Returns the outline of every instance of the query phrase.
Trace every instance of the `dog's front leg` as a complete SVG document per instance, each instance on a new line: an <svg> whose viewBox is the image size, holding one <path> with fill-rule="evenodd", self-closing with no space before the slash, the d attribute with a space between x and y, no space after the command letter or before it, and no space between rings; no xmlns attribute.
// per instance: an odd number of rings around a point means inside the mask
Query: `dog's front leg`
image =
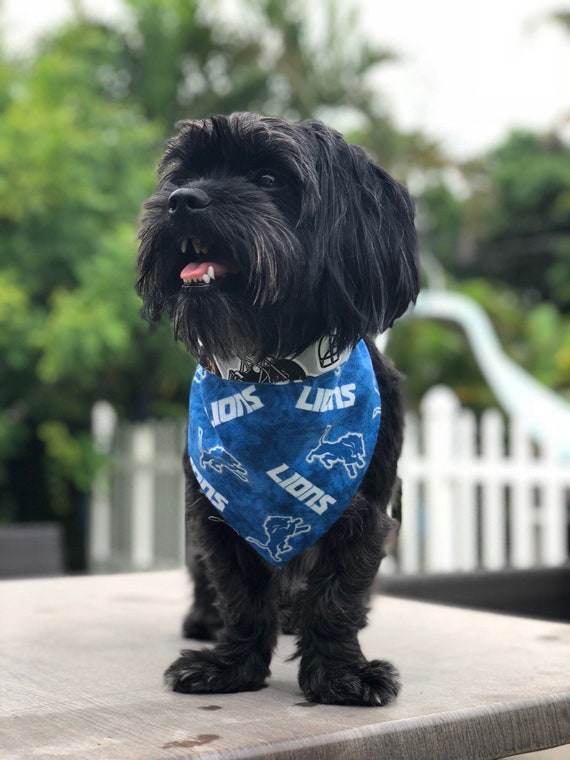
<svg viewBox="0 0 570 760"><path fill-rule="evenodd" d="M397 695L400 685L397 671L389 662L377 660L367 661L362 653L358 639L358 632L366 623L367 612L366 601L383 553L384 538L388 530L389 518L374 512L374 507L358 496L343 517L315 547L316 557L308 578L307 588L300 597L295 611L299 626L297 653L300 658L299 683L307 699L311 701L330 704L379 706L391 701Z"/></svg>
<svg viewBox="0 0 570 760"><path fill-rule="evenodd" d="M277 639L278 617L272 570L228 525L218 518L203 495L193 506L190 527L199 547L210 582L216 591L216 603L224 626L220 636L220 641L213 649L187 650L165 671L165 681L175 691L189 693L225 693L257 690L263 687L270 672L269 668L272 652Z"/></svg>
<svg viewBox="0 0 570 760"><path fill-rule="evenodd" d="M183 457L183 464L185 476L185 488L186 518L188 522L188 526L186 538L187 564L193 583L194 592L192 605L184 619L182 629L183 634L186 638L204 640L218 640L222 623L219 612L216 606L216 595L208 577L207 569L196 545L191 526L195 502L201 498L201 493L190 463L186 450Z"/></svg>

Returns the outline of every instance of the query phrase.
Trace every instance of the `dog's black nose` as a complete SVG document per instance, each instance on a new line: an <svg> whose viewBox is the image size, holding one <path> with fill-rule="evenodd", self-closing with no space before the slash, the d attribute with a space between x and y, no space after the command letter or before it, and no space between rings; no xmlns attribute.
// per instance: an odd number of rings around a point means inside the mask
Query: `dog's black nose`
<svg viewBox="0 0 570 760"><path fill-rule="evenodd" d="M170 194L168 201L168 210L171 215L183 214L187 211L194 212L201 211L211 203L211 199L206 192L198 188L179 188Z"/></svg>

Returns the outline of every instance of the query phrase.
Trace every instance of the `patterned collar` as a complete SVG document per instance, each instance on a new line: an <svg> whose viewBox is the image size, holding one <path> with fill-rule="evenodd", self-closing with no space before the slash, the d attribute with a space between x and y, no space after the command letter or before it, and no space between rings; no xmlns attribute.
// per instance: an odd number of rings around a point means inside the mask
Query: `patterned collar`
<svg viewBox="0 0 570 760"><path fill-rule="evenodd" d="M247 382L258 382L283 383L313 377L317 377L342 365L349 357L351 353L349 349L341 353L336 350L336 342L334 336L324 336L317 342L310 345L300 354L283 358L276 358L270 357L257 362L248 358L233 357L225 361L215 359L216 371L223 379Z"/></svg>

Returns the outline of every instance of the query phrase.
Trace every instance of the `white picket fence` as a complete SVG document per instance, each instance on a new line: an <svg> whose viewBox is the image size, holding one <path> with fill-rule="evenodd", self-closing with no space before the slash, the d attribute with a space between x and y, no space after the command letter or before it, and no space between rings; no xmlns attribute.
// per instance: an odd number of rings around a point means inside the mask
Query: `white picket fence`
<svg viewBox="0 0 570 760"><path fill-rule="evenodd" d="M405 445L399 468L402 481L402 526L390 557L383 563L383 572L443 572L560 566L568 560L568 513L570 502L570 462L561 462L550 448L537 449L515 420L507 424L496 409L488 409L478 424L471 410L462 409L452 391L439 385L428 392L422 402L420 418L408 414ZM137 425L115 425L114 411L104 402L94 407L93 430L100 450L110 454L110 466L99 477L92 494L90 525L89 558L91 571L100 572L176 567L184 563L183 477L181 459L185 436L185 422L153 422Z"/></svg>
<svg viewBox="0 0 570 760"><path fill-rule="evenodd" d="M403 572L412 573L421 571L438 572L540 567L561 565L568 559L568 509L570 502L570 463L558 460L554 447L537 449L515 419L508 424L496 409L487 409L478 424L472 411L461 408L456 396L447 388L439 386L428 391L421 404L421 419L408 415L404 450L399 469L403 481L402 504L402 523L396 551L396 567Z"/></svg>

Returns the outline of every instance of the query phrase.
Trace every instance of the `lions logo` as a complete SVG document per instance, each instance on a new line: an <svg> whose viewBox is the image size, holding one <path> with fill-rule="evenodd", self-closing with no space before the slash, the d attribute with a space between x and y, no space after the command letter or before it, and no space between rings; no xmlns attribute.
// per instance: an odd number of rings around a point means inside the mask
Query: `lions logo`
<svg viewBox="0 0 570 760"><path fill-rule="evenodd" d="M280 516L268 516L265 520L263 526L267 541L263 543L252 537L247 537L246 540L250 543L267 552L274 562L281 562L281 555L286 554L294 548L290 546L289 541L296 536L310 531L311 527L303 522L302 518L298 517Z"/></svg>
<svg viewBox="0 0 570 760"><path fill-rule="evenodd" d="M337 363L340 357L337 345L337 339L335 335L331 335L329 336L323 336L320 340L318 346L318 354L320 367L323 369L328 368Z"/></svg>
<svg viewBox="0 0 570 760"><path fill-rule="evenodd" d="M220 474L224 468L244 482L248 483L248 472L239 461L228 452L221 446L215 446L210 449L204 449L202 444L203 434L203 428L198 428L198 443L200 451L200 467L204 470L209 468Z"/></svg>
<svg viewBox="0 0 570 760"><path fill-rule="evenodd" d="M316 459L329 471L337 464L342 464L351 480L358 476L358 470L362 470L366 465L366 455L363 436L359 433L348 433L335 440L327 440L327 436L332 426L328 425L319 440L319 444L309 452L305 461L310 464Z"/></svg>

